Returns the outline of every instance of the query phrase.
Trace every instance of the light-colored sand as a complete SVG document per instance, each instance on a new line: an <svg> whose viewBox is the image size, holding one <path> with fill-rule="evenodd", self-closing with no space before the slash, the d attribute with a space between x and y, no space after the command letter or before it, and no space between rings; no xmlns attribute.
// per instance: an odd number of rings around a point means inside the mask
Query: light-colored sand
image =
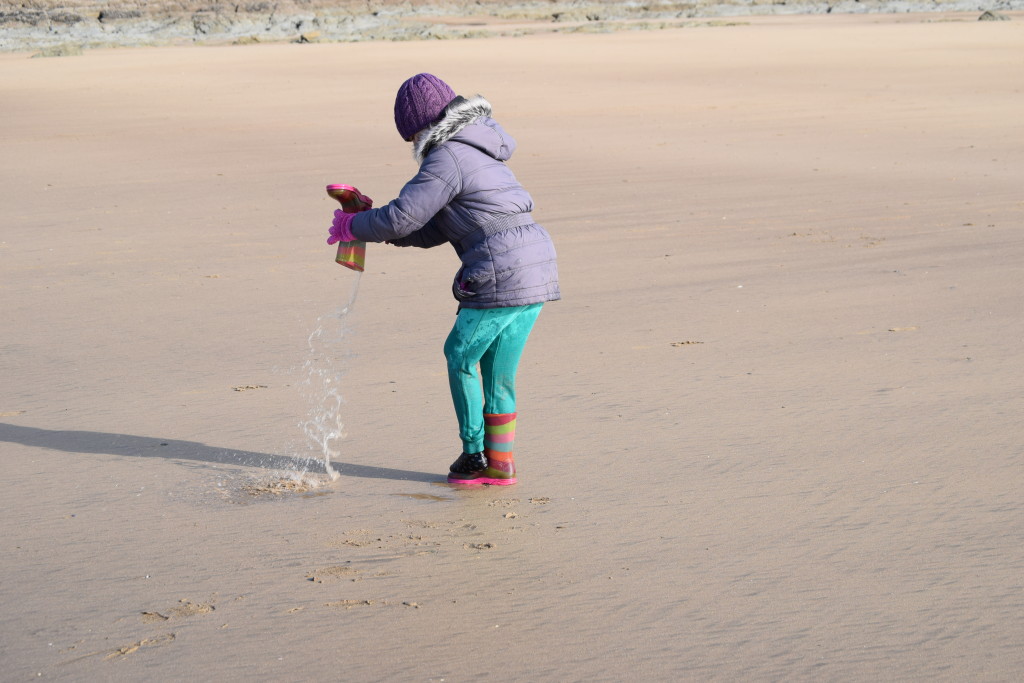
<svg viewBox="0 0 1024 683"><path fill-rule="evenodd" d="M0 55L0 316L0 452L3 456L0 648L5 680L503 680L1012 680L1024 673L1024 477L1022 473L1024 224L1024 22L933 21L934 17L782 18L743 25L655 32L446 42L97 51L59 60ZM353 183L380 203L392 197L415 168L391 124L392 95L402 79L422 69L436 72L464 93L484 93L521 146L512 164L558 244L565 300L546 307L520 369L520 486L460 493L437 483L458 449L440 349L455 312L448 290L455 255L371 246L348 336L336 345L346 401L339 481L307 490L279 479L305 452L307 335L347 297L355 275L335 265L323 241L333 206L321 189L329 182Z"/></svg>

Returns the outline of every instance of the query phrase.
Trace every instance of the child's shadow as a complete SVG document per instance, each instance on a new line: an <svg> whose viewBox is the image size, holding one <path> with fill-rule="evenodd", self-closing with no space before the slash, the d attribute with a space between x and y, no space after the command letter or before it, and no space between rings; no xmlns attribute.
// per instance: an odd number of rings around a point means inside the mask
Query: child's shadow
<svg viewBox="0 0 1024 683"><path fill-rule="evenodd" d="M294 470L301 464L306 471L325 474L323 460L306 460L265 453L217 448L198 442L99 432L68 430L51 430L0 423L0 441L74 453L98 453L142 457L158 457L189 460L226 465L256 467L272 470ZM342 476L410 481L435 482L439 476L427 473L338 462L332 462L332 466Z"/></svg>

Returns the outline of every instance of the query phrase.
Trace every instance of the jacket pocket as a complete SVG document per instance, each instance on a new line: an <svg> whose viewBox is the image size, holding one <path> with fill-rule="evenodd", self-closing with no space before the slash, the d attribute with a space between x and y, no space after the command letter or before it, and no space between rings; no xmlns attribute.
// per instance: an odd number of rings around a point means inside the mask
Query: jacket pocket
<svg viewBox="0 0 1024 683"><path fill-rule="evenodd" d="M495 290L495 282L491 268L477 266L472 268L463 267L457 273L454 279L452 289L456 300L463 301L484 298L489 294L493 294Z"/></svg>

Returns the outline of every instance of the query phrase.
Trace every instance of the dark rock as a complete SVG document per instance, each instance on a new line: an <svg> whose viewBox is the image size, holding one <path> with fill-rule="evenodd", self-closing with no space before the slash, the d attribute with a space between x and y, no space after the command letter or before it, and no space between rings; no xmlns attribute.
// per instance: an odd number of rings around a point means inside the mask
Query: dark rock
<svg viewBox="0 0 1024 683"><path fill-rule="evenodd" d="M36 26L41 23L46 21L46 16L45 12L34 10L21 10L10 12L0 12L0 25L13 24L23 24L31 26Z"/></svg>
<svg viewBox="0 0 1024 683"><path fill-rule="evenodd" d="M121 20L138 18L142 16L141 12L137 10L121 10L114 9L110 10L104 10L99 13L98 19L101 23L116 20Z"/></svg>
<svg viewBox="0 0 1024 683"><path fill-rule="evenodd" d="M1006 15L1001 14L997 12L990 11L986 11L982 14L981 14L978 20L981 21L1009 21L1010 17Z"/></svg>
<svg viewBox="0 0 1024 683"><path fill-rule="evenodd" d="M75 24L86 20L82 16L74 13L63 11L48 15L51 22L67 24Z"/></svg>

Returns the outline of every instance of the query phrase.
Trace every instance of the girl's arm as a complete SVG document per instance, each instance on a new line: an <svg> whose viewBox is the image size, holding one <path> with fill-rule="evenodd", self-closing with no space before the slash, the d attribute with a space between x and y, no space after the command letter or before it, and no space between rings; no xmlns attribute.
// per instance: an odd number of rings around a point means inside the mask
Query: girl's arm
<svg viewBox="0 0 1024 683"><path fill-rule="evenodd" d="M398 197L384 206L355 214L350 228L357 239L369 242L399 241L427 226L431 219L455 197L461 184L457 167L449 151L440 149L425 160L419 171L401 190ZM437 245L433 242L441 237L437 228L433 227L422 237L424 244ZM420 238L415 239L417 247Z"/></svg>
<svg viewBox="0 0 1024 683"><path fill-rule="evenodd" d="M388 243L400 247L408 247L431 248L443 244L448 243L448 239L434 222L430 221L420 229L415 231L404 237L393 240L388 240Z"/></svg>

